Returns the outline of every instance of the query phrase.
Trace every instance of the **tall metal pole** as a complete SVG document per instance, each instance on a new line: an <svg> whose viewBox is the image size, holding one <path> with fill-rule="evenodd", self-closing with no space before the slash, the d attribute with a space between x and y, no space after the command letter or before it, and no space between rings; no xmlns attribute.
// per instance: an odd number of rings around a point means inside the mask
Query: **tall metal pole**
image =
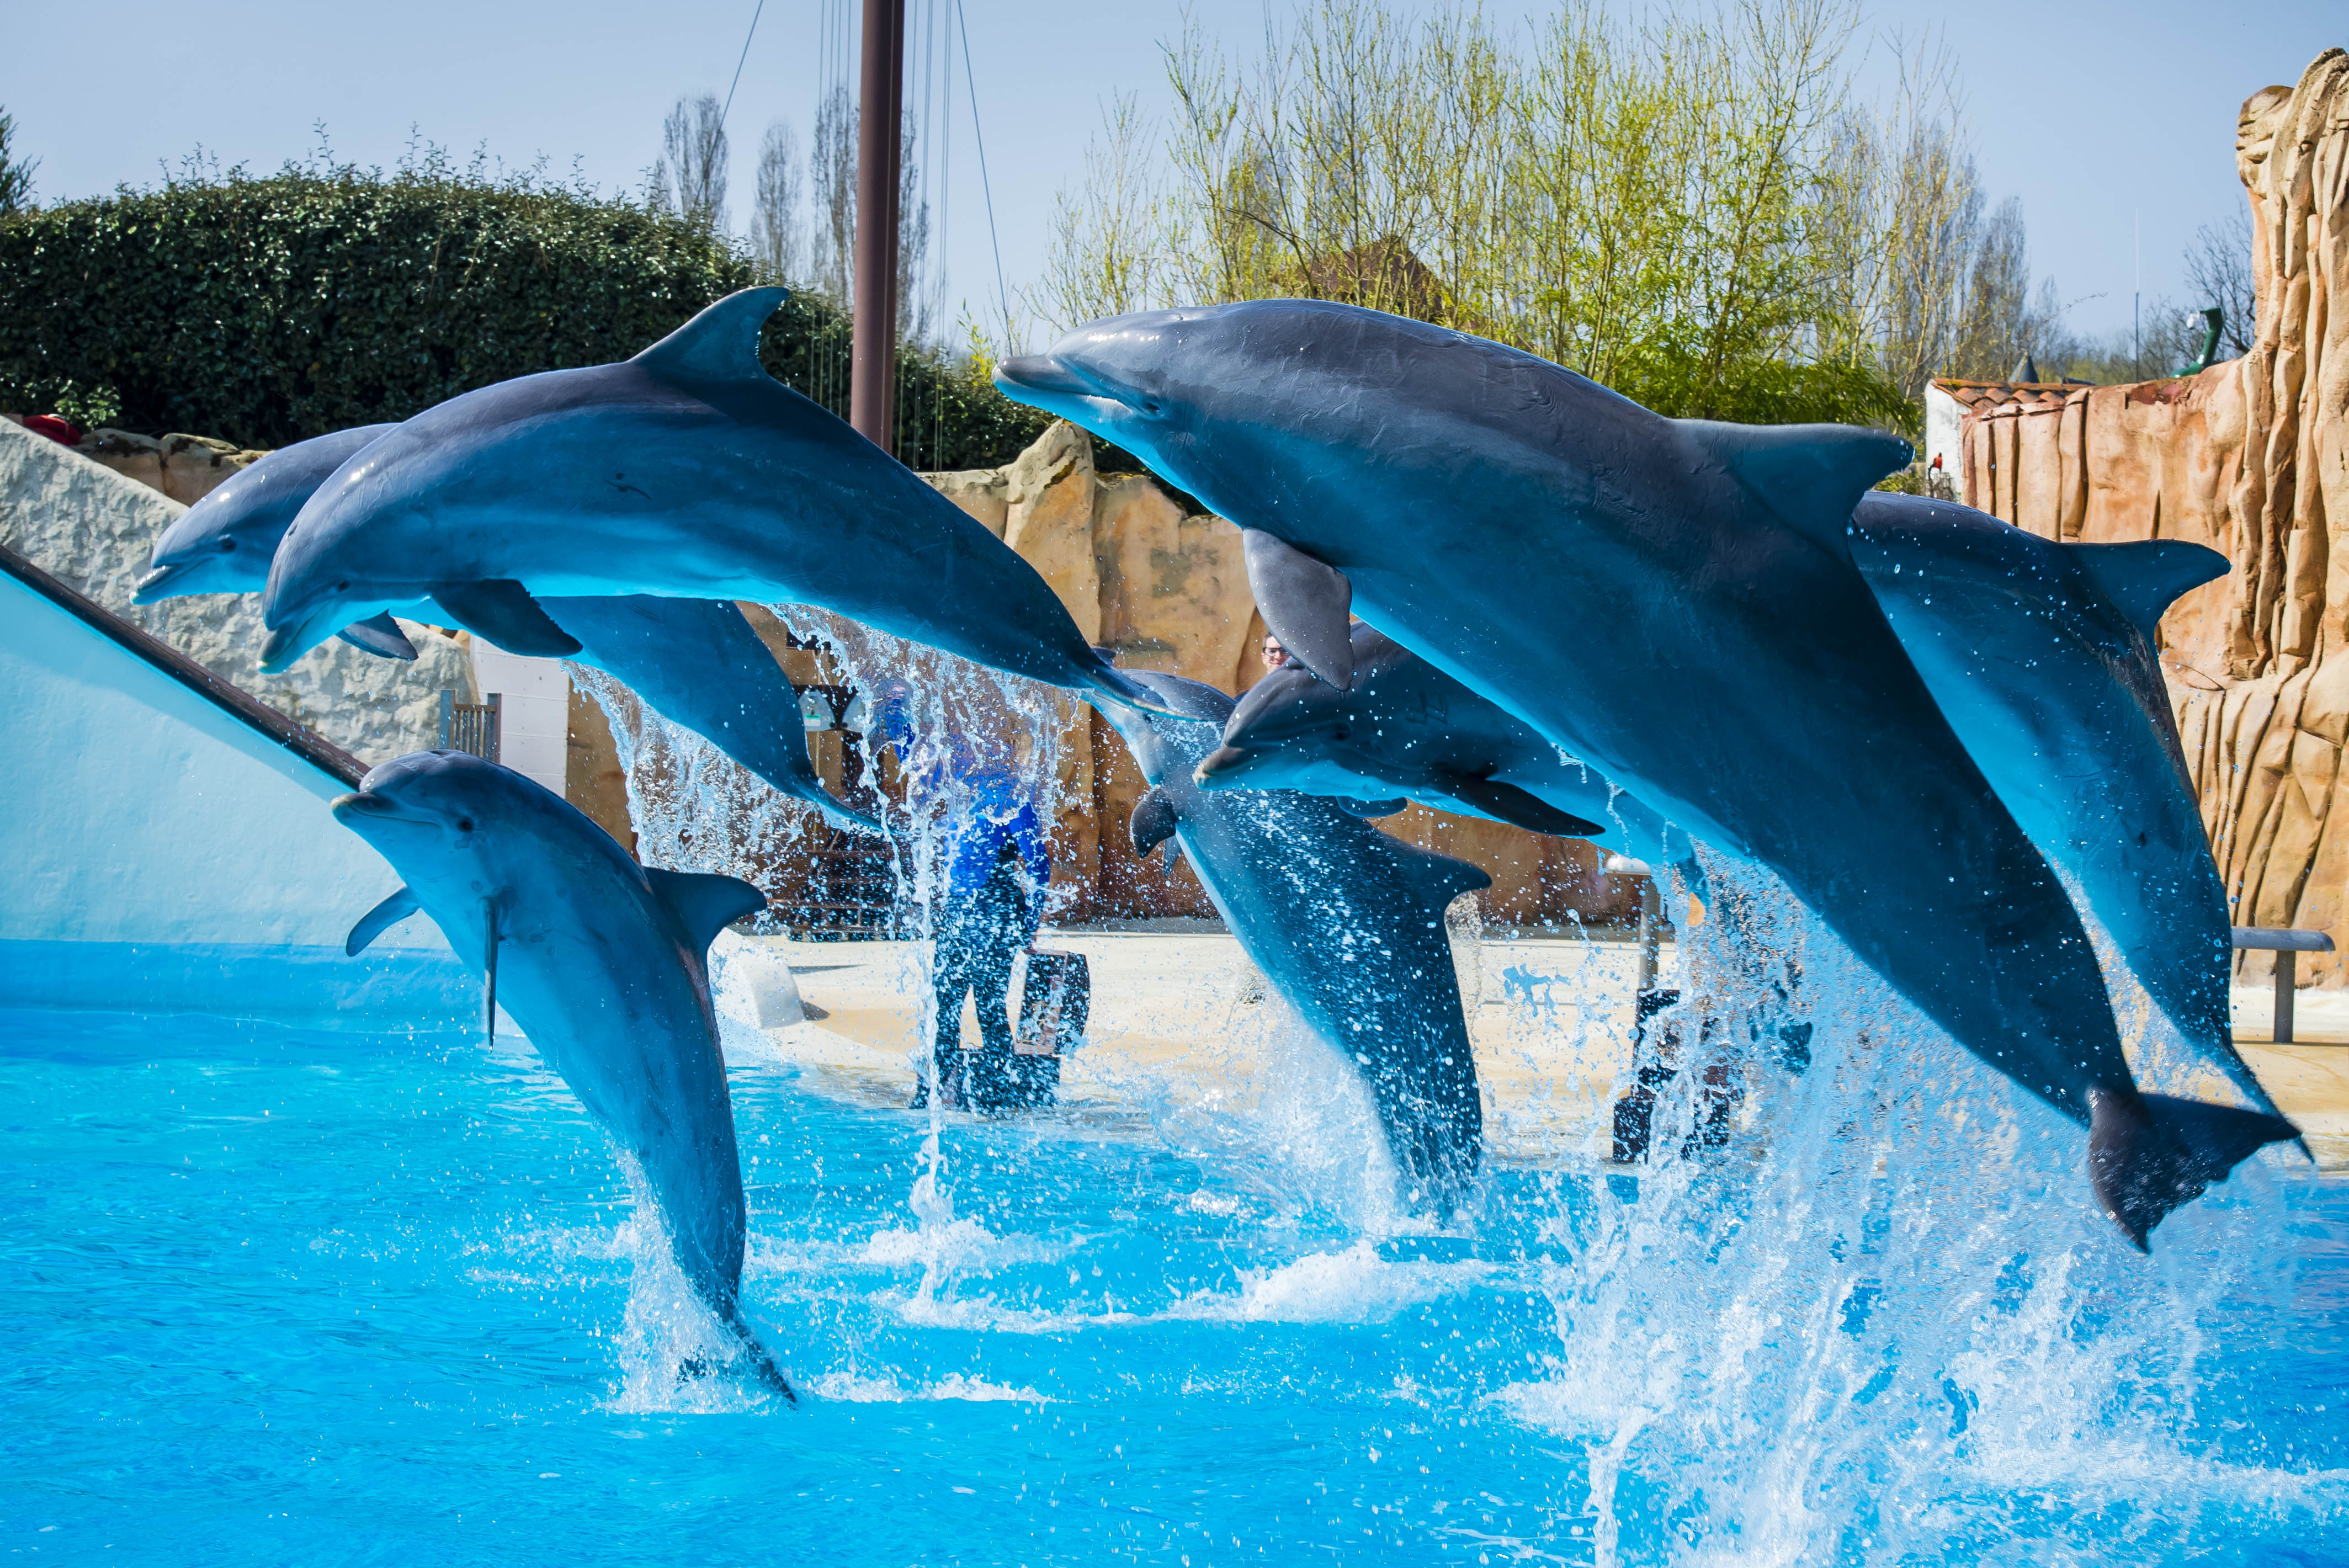
<svg viewBox="0 0 2349 1568"><path fill-rule="evenodd" d="M854 325L850 405L853 428L886 450L891 449L895 384L899 203L903 113L904 0L864 0L860 92L860 129L854 245Z"/></svg>

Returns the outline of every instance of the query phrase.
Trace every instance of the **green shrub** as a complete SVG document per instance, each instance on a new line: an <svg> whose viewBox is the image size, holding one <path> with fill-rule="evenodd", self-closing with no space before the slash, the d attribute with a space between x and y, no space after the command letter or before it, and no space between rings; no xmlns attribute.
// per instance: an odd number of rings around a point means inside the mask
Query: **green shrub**
<svg viewBox="0 0 2349 1568"><path fill-rule="evenodd" d="M346 167L198 173L152 188L0 216L0 407L40 413L69 403L148 434L182 429L268 449L357 424L405 418L452 396L516 376L626 358L720 295L759 281L750 259L706 229L634 203L523 176L490 179L432 156L388 175ZM900 387L905 456L918 466L981 466L1009 460L1044 424L936 354L905 355ZM847 319L824 299L799 294L769 326L761 355L771 370L838 413L846 411Z"/></svg>

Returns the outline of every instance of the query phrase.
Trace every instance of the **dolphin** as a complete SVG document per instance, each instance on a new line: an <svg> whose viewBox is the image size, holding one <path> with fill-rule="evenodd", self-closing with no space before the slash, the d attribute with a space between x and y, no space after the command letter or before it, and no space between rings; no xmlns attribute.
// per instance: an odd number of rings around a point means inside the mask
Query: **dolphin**
<svg viewBox="0 0 2349 1568"><path fill-rule="evenodd" d="M1764 862L1865 962L1965 1047L2088 1130L2088 1175L2101 1207L2140 1249L2153 1226L2263 1144L2294 1136L2278 1117L2141 1092L2123 1055L2105 980L2066 893L1945 720L1850 558L1847 533L1862 493L1910 453L1898 437L1837 426L1747 427L1666 418L1549 361L1459 332L1339 304L1275 299L1119 317L1078 329L1044 355L1005 360L996 381L1009 395L1086 425L1238 524L1259 606L1286 647L1334 685L1351 686L1349 608L1672 819L1700 841Z"/></svg>
<svg viewBox="0 0 2349 1568"><path fill-rule="evenodd" d="M1402 843L1331 802L1286 790L1206 793L1193 778L1232 711L1233 699L1212 687L1171 675L1127 672L1152 689L1174 715L1096 704L1121 734L1150 786L1129 825L1137 855L1175 837L1242 949L1313 1033L1357 1064L1371 1088L1389 1145L1407 1181L1445 1219L1460 1204L1482 1161L1482 1108L1444 912L1456 896L1491 885L1486 872L1465 862Z"/></svg>
<svg viewBox="0 0 2349 1568"><path fill-rule="evenodd" d="M282 537L310 494L352 456L397 426L386 423L357 427L302 441L263 456L198 500L157 539L149 572L135 587L132 602L145 605L168 597L193 594L261 593L265 586L270 563ZM413 660L416 652L388 611L341 629L337 634L353 645L385 656Z"/></svg>
<svg viewBox="0 0 2349 1568"><path fill-rule="evenodd" d="M1850 552L1925 684L1999 796L2050 863L2067 878L2153 1000L2178 1026L2192 1048L2269 1113L2277 1108L2232 1044L2228 985L2231 955L2230 919L2153 644L2160 614L2178 595L2229 571L2227 557L2198 544L2172 540L2071 545L2041 538L1967 506L1914 497L1870 492L1853 517Z"/></svg>
<svg viewBox="0 0 2349 1568"><path fill-rule="evenodd" d="M378 766L330 806L334 816L388 860L406 882L354 925L346 950L356 955L392 923L420 909L437 923L462 959L496 975L499 1001L618 1147L636 1161L665 1225L677 1264L698 1296L734 1335L754 1376L788 1400L795 1396L740 1312L738 1296L745 1239L745 1207L727 1076L711 1002L705 952L718 931L766 904L758 890L731 877L643 868L585 814L524 776L460 751L417 752Z"/></svg>
<svg viewBox="0 0 2349 1568"><path fill-rule="evenodd" d="M1621 853L1653 865L1677 864L1701 897L1705 890L1688 835L1589 769L1565 757L1532 727L1363 623L1351 627L1353 683L1341 690L1295 664L1269 672L1238 700L1218 746L1199 767L1196 782L1205 789L1284 788L1325 796L1403 795L1433 808L1500 821L1544 834L1603 841Z"/></svg>
<svg viewBox="0 0 2349 1568"><path fill-rule="evenodd" d="M781 793L814 805L841 825L877 833L878 823L829 794L808 758L797 693L734 602L632 596L547 600L551 616L577 646L572 657L613 675L664 716L700 735ZM352 456L397 426L377 425L316 438L266 455L194 503L157 540L151 570L135 594L139 603L202 593L262 593L283 537L311 494ZM413 660L415 650L388 612L337 634L372 653ZM446 614L428 597L400 607L417 616Z"/></svg>
<svg viewBox="0 0 2349 1568"><path fill-rule="evenodd" d="M627 362L523 377L465 394L424 411L355 456L309 499L275 554L267 590L263 668L276 671L349 622L429 595L460 624L515 653L570 655L578 646L534 596L653 595L816 603L885 631L1017 675L1131 703L1154 700L1093 651L1044 579L986 528L836 417L769 377L757 357L761 327L788 291L756 287L723 298Z"/></svg>

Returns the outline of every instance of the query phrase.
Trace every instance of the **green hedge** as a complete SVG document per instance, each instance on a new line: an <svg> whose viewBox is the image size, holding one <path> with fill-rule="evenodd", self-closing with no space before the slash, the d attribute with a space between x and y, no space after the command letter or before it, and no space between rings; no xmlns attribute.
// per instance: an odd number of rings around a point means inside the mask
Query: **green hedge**
<svg viewBox="0 0 2349 1568"><path fill-rule="evenodd" d="M745 255L691 223L629 202L521 178L490 181L431 164L387 175L347 168L252 176L239 170L0 217L0 407L62 412L146 432L190 431L267 449L360 423L407 418L449 397L515 376L622 359L679 325L708 302L759 280ZM919 467L979 467L1008 461L1046 422L934 354L913 353L901 371L902 455ZM840 413L846 408L847 320L823 299L801 294L770 325L762 354L771 371Z"/></svg>

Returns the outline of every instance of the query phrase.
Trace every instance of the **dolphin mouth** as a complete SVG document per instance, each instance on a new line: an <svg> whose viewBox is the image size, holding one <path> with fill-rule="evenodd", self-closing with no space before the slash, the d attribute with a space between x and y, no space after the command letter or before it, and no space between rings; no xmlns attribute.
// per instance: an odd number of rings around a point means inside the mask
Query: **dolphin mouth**
<svg viewBox="0 0 2349 1568"><path fill-rule="evenodd" d="M1194 781L1202 786L1209 786L1228 781L1257 760L1257 753L1243 748L1227 745L1220 747L1205 758L1195 769Z"/></svg>
<svg viewBox="0 0 2349 1568"><path fill-rule="evenodd" d="M329 810L337 821L350 827L357 821L403 821L419 825L431 825L423 819L407 815L390 798L364 790L340 795L329 802Z"/></svg>
<svg viewBox="0 0 2349 1568"><path fill-rule="evenodd" d="M313 635L309 630L310 617L270 629L259 658L259 667L264 674L281 673L295 661L326 640L325 635Z"/></svg>
<svg viewBox="0 0 2349 1568"><path fill-rule="evenodd" d="M149 603L158 599L173 595L159 592L170 584L183 581L202 562L196 561L185 561L155 567L139 581L133 589L132 603L138 604Z"/></svg>
<svg viewBox="0 0 2349 1568"><path fill-rule="evenodd" d="M999 383L1008 381L1023 390L1090 397L1096 395L1093 386L1051 355L1017 356L999 362L995 370Z"/></svg>

